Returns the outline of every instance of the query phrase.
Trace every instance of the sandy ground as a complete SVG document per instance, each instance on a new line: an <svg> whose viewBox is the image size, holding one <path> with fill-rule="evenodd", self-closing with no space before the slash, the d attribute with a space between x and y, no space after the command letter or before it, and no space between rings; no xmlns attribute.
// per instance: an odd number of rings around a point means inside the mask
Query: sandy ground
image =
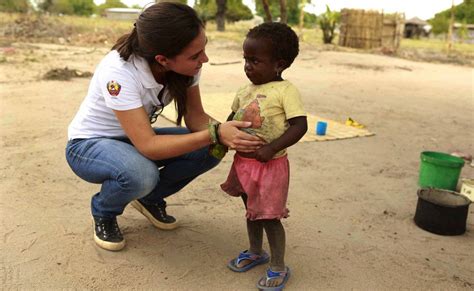
<svg viewBox="0 0 474 291"><path fill-rule="evenodd" d="M287 233L287 262L293 272L287 290L361 289L365 290L396 289L433 290L474 289L474 207L471 206L465 235L452 237L439 236L419 229L413 222L417 198L416 194L420 152L427 150L450 152L456 150L474 153L473 108L473 69L465 67L424 63L367 54L303 50L297 61L285 75L301 89L308 112L341 121L350 116L368 127L376 136L329 142L300 143L290 148L291 178L289 201L291 217L284 221ZM45 81L40 78L50 69L66 67L91 72L107 50L101 49L31 44L16 44L5 53L6 61L0 63L0 195L0 284L2 288L43 289L75 288L89 289L224 290L253 290L265 267L261 265L245 274L234 274L226 268L226 262L247 246L244 211L240 201L225 195L218 186L225 178L231 163L231 155L226 156L220 166L201 177L169 200L169 212L181 219L182 227L174 231L158 231L145 218L129 206L119 220L128 245L122 252L108 252L97 247L93 242L89 202L99 186L84 182L75 176L67 166L64 155L67 127L87 91L88 78L76 78L70 81ZM207 64L204 69L201 85L202 93L229 93L246 83L241 64L214 66ZM231 62L241 60L239 46L210 42L208 52L212 62ZM461 177L474 177L474 168L465 165ZM159 125L171 125L165 120L160 120Z"/></svg>

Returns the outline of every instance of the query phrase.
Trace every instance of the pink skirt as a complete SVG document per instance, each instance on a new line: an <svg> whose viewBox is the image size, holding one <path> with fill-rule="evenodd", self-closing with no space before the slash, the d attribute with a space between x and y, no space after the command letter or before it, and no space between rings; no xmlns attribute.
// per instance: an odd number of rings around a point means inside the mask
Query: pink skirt
<svg viewBox="0 0 474 291"><path fill-rule="evenodd" d="M232 196L240 196L245 193L248 197L247 202L247 211L246 216L249 220L272 219L279 219L288 217L289 210L285 207L288 195L289 181L289 163L286 155L263 163L253 159L243 157L238 154L234 154L234 161L227 179L221 186L222 190Z"/></svg>

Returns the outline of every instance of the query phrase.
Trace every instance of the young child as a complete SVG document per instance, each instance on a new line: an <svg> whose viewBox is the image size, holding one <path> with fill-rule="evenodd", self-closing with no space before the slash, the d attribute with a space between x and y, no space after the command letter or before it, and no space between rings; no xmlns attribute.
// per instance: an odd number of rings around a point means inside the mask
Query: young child
<svg viewBox="0 0 474 291"><path fill-rule="evenodd" d="M247 228L250 248L242 252L234 259L229 262L228 267L235 272L244 272L258 265L270 261L270 256L262 249L263 229L267 233L271 253L271 261L265 275L257 283L257 288L265 290L281 290L289 278L290 270L284 263L285 243L285 232L280 219L288 216L286 205L289 183L289 164L287 159L286 148L296 143L307 131L306 115L299 92L295 86L282 78L282 72L292 64L299 51L298 37L289 26L279 23L265 23L251 29L248 33L243 45L245 63L244 70L251 83L238 91L232 106L232 112L228 119L251 121L252 127L244 130L261 138L267 143L252 154L237 152L234 157L234 161L227 179L220 187L231 196L241 196L246 208Z"/></svg>

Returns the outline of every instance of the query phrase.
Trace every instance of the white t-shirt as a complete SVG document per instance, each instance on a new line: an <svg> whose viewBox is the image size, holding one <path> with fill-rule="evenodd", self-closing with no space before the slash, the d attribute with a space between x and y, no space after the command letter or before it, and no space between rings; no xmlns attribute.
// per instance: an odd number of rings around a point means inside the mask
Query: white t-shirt
<svg viewBox="0 0 474 291"><path fill-rule="evenodd" d="M113 110L129 110L138 108L143 106L149 116L151 114L154 106L160 107L168 105L172 100L167 87L164 90L161 104L157 97L163 86L156 82L146 60L140 57L132 55L128 61L123 60L117 51L113 50L106 55L97 67L90 83L87 95L82 103L78 112L68 127L68 139L100 137L110 137L125 136L125 133L114 113ZM199 84L200 72L194 76L191 86Z"/></svg>

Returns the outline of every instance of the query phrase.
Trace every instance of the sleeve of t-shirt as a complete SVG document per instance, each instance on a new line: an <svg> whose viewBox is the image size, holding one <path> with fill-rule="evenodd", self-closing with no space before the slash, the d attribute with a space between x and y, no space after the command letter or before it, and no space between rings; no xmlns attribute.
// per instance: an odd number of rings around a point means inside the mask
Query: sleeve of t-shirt
<svg viewBox="0 0 474 291"><path fill-rule="evenodd" d="M282 104L285 112L286 120L296 117L303 116L307 115L303 105L301 95L298 89L294 85L290 84L283 92L282 97Z"/></svg>
<svg viewBox="0 0 474 291"><path fill-rule="evenodd" d="M245 87L241 87L237 92L234 98L231 108L232 112L237 113L237 112L240 108L240 97L238 97L245 93L243 92L246 90L247 86L243 86Z"/></svg>
<svg viewBox="0 0 474 291"><path fill-rule="evenodd" d="M123 68L108 68L107 72L103 72L98 76L98 80L101 92L104 97L106 106L112 109L121 111L135 109L143 106L139 81L133 77L132 73Z"/></svg>
<svg viewBox="0 0 474 291"><path fill-rule="evenodd" d="M234 98L231 108L232 112L236 113L239 109L239 102L240 104L239 99L237 94Z"/></svg>

